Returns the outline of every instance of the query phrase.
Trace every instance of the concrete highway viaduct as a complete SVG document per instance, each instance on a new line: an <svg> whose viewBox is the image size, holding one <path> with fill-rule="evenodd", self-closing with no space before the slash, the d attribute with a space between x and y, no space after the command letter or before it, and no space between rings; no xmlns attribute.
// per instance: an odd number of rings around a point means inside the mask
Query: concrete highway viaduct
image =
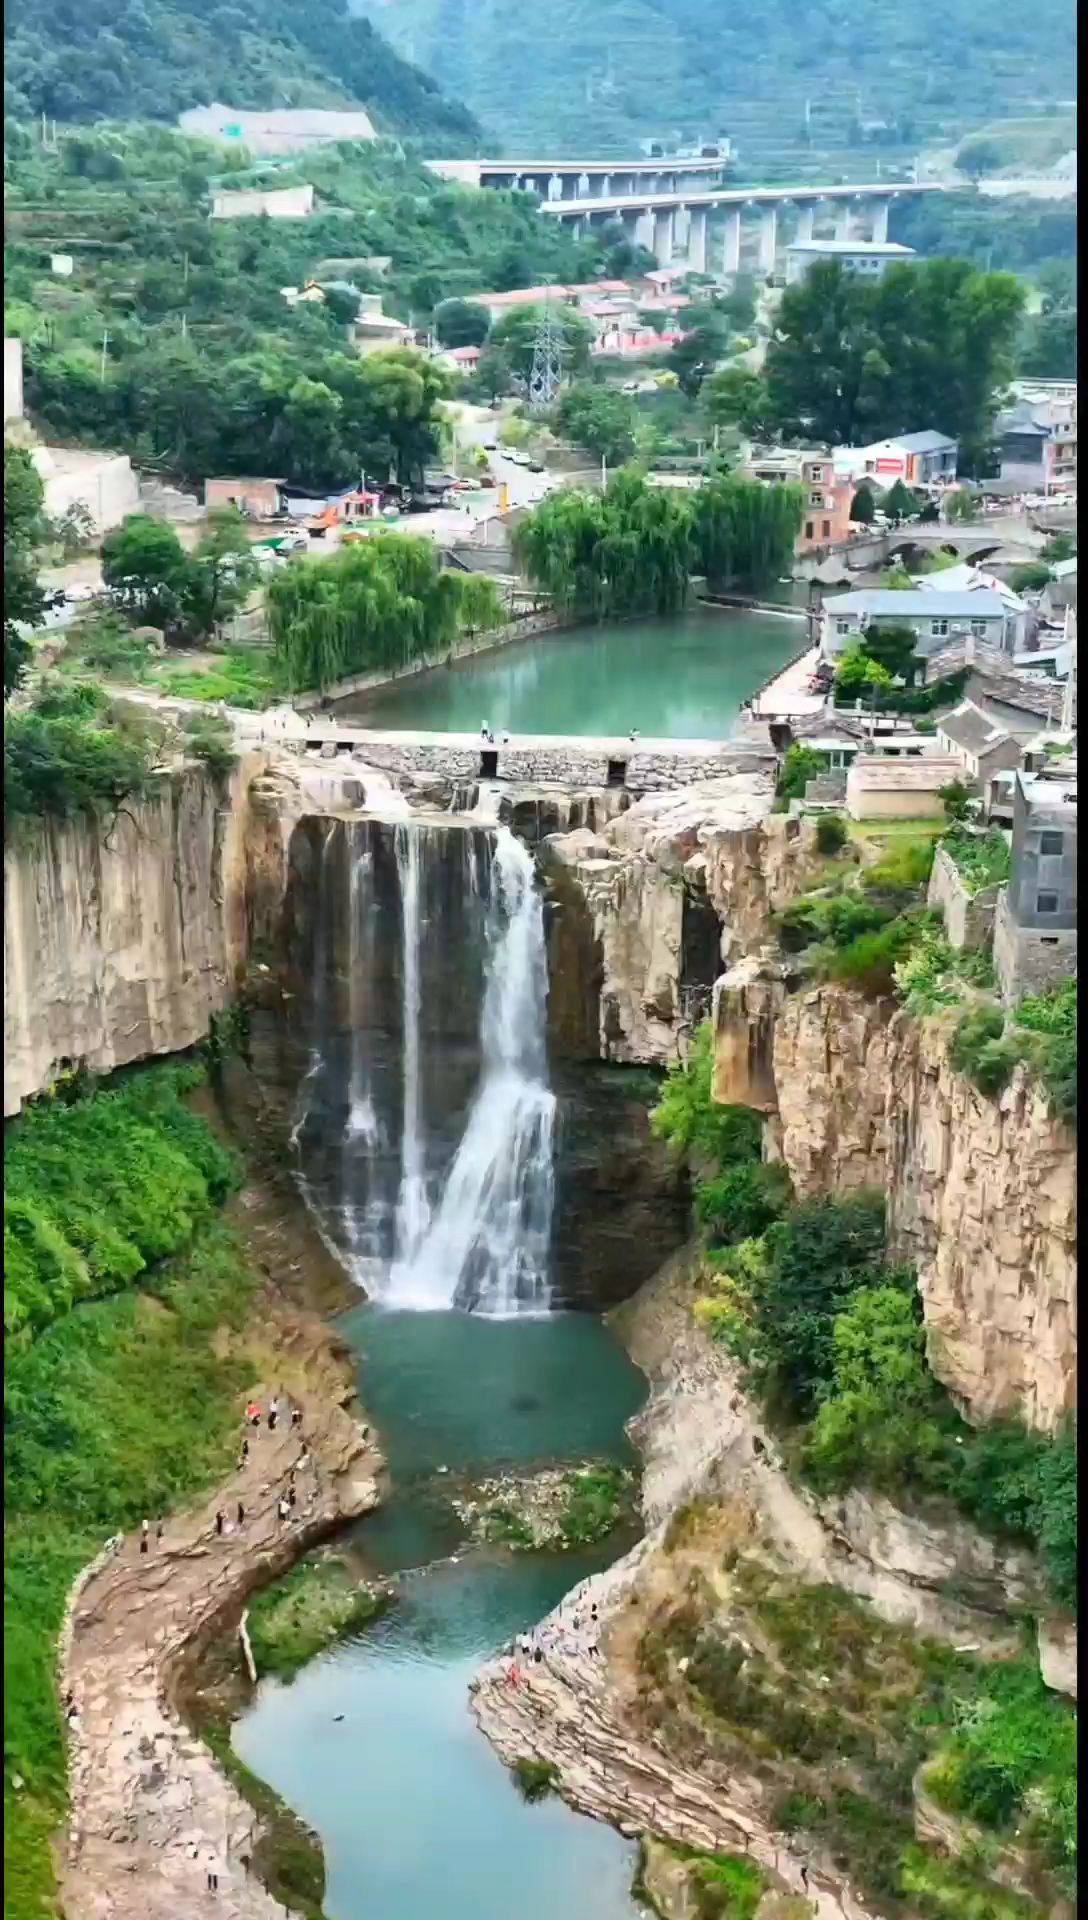
<svg viewBox="0 0 1088 1920"><path fill-rule="evenodd" d="M774 272L785 217L793 225L792 240L811 243L820 225L841 243L857 237L881 244L887 241L891 201L946 191L939 183L872 183L738 188L724 183L725 159L713 159L533 162L443 161L429 163L442 177L481 187L534 191L541 196L541 214L570 224L578 235L588 226L618 223L666 267L681 253L690 271L733 276L740 270L744 227L755 227L755 268L763 276Z"/></svg>

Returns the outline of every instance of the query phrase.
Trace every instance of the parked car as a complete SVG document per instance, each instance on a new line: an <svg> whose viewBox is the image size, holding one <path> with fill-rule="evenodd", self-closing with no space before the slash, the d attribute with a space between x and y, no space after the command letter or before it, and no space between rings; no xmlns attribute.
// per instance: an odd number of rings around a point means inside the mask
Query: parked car
<svg viewBox="0 0 1088 1920"><path fill-rule="evenodd" d="M530 459L527 463L528 471L538 474L545 473L545 468L543 463L535 459Z"/></svg>

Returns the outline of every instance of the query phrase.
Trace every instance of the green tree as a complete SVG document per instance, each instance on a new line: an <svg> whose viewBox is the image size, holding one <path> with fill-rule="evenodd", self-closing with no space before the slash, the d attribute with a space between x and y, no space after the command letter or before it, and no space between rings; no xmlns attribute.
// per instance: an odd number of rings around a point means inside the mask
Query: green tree
<svg viewBox="0 0 1088 1920"><path fill-rule="evenodd" d="M957 152L955 163L958 170L973 182L977 182L982 176L996 172L1003 163L1003 154L997 143L985 136L976 136L963 142Z"/></svg>
<svg viewBox="0 0 1088 1920"><path fill-rule="evenodd" d="M505 355L513 374L527 382L531 372L535 342L538 334L543 310L541 306L531 305L506 312L492 327L488 344ZM588 368L590 346L594 336L593 324L574 308L552 303L552 325L561 340L561 362L563 375L569 379Z"/></svg>
<svg viewBox="0 0 1088 1920"><path fill-rule="evenodd" d="M143 514L130 515L104 538L101 551L103 581L117 605L140 620L167 630L177 625L181 615L184 597L190 578L189 560L174 529L165 522Z"/></svg>
<svg viewBox="0 0 1088 1920"><path fill-rule="evenodd" d="M735 426L745 435L761 439L771 431L773 421L766 384L761 375L748 368L727 366L711 374L702 385L702 405L712 425Z"/></svg>
<svg viewBox="0 0 1088 1920"><path fill-rule="evenodd" d="M1014 568L1011 573L1009 583L1012 589L1018 594L1041 591L1053 578L1051 568L1041 561L1030 561Z"/></svg>
<svg viewBox="0 0 1088 1920"><path fill-rule="evenodd" d="M893 676L884 666L860 646L855 645L845 649L837 661L835 673L835 693L837 701L844 702L860 698L868 701L874 694L888 693L892 688Z"/></svg>
<svg viewBox="0 0 1088 1920"><path fill-rule="evenodd" d="M557 426L576 443L610 464L617 465L630 458L635 449L635 410L628 397L612 388L584 383L578 383L564 389L556 411Z"/></svg>
<svg viewBox="0 0 1088 1920"><path fill-rule="evenodd" d="M965 261L933 259L890 266L877 282L865 282L835 261L816 262L803 281L783 293L764 367L772 409L785 426L835 444L859 444L898 433L934 426L959 439L965 462L971 462L988 444L998 397L1010 378L1025 292L1012 274L980 272Z"/></svg>
<svg viewBox="0 0 1088 1920"><path fill-rule="evenodd" d="M681 338L674 343L669 352L669 367L676 375L681 389L689 399L697 398L704 382L725 355L728 346L729 330L724 318L712 308L698 307L684 310L680 316Z"/></svg>
<svg viewBox="0 0 1088 1920"><path fill-rule="evenodd" d="M206 528L189 560L181 590L181 613L190 636L199 639L212 635L216 626L245 604L257 581L257 569L241 515L230 508L210 513Z"/></svg>
<svg viewBox="0 0 1088 1920"><path fill-rule="evenodd" d="M916 651L917 637L911 627L890 622L871 623L865 633L865 651L870 660L882 666L890 676L901 678L908 684L912 681L916 667Z"/></svg>
<svg viewBox="0 0 1088 1920"><path fill-rule="evenodd" d="M970 791L963 782L956 780L944 785L937 790L937 796L943 804L946 818L951 821L960 821L966 817L970 800Z"/></svg>
<svg viewBox="0 0 1088 1920"><path fill-rule="evenodd" d="M437 337L444 347L453 348L469 345L484 345L490 330L490 317L487 309L479 304L460 299L450 299L440 303L434 311L434 327Z"/></svg>
<svg viewBox="0 0 1088 1920"><path fill-rule="evenodd" d="M901 479L896 480L885 496L883 504L884 512L893 524L899 524L905 519L914 518L918 509L918 503L914 495Z"/></svg>
<svg viewBox="0 0 1088 1920"><path fill-rule="evenodd" d="M856 490L851 504L849 517L851 522L861 525L871 525L875 515L875 500L870 488L862 482Z"/></svg>
<svg viewBox="0 0 1088 1920"><path fill-rule="evenodd" d="M707 482L690 497L696 565L713 589L721 589L738 580L753 584L778 576L791 561L802 514L802 494L796 486L766 485L728 474Z"/></svg>
<svg viewBox="0 0 1088 1920"><path fill-rule="evenodd" d="M574 619L600 619L644 612L669 613L680 610L687 595L693 553L690 505L668 489L651 488L635 470L623 469L612 477L603 496L565 487L549 495L519 523L514 532L514 552L531 581L551 594L555 608Z"/></svg>
<svg viewBox="0 0 1088 1920"><path fill-rule="evenodd" d="M43 485L27 450L5 443L4 452L4 697L6 702L18 683L33 653L32 643L22 628L40 625L45 608L34 564L34 551L42 530Z"/></svg>
<svg viewBox="0 0 1088 1920"><path fill-rule="evenodd" d="M324 689L343 676L379 666L402 666L414 659L430 659L451 650L463 628L478 630L500 624L503 606L492 580L442 569L430 541L386 532L343 548L329 558L302 560L274 576L268 588L269 623L278 666L291 689Z"/></svg>

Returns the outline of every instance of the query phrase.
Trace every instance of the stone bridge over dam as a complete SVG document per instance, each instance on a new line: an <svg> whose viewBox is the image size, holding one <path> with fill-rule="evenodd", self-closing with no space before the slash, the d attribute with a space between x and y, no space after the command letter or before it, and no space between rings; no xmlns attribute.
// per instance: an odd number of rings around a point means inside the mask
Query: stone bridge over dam
<svg viewBox="0 0 1088 1920"><path fill-rule="evenodd" d="M722 741L543 735L518 735L491 743L478 736L454 733L383 731L352 727L327 716L313 716L303 737L280 738L262 728L261 716L236 714L235 719L241 744L274 744L306 761L332 763L345 771L345 762L391 775L448 781L467 786L489 781L501 785L554 785L569 789L621 788L633 795L670 791L704 780L739 773L773 773L777 759L770 743L740 739Z"/></svg>

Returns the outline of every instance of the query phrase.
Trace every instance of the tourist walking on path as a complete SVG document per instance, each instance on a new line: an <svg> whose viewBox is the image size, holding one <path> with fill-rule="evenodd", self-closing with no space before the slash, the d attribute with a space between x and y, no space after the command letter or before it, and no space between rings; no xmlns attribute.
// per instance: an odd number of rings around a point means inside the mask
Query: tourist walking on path
<svg viewBox="0 0 1088 1920"><path fill-rule="evenodd" d="M215 1517L215 1530L217 1537L222 1537L224 1531L225 1517L222 1510L217 1510Z"/></svg>
<svg viewBox="0 0 1088 1920"><path fill-rule="evenodd" d="M145 1517L141 1524L141 1531L139 1549L141 1555L146 1555L149 1550L149 1520Z"/></svg>

